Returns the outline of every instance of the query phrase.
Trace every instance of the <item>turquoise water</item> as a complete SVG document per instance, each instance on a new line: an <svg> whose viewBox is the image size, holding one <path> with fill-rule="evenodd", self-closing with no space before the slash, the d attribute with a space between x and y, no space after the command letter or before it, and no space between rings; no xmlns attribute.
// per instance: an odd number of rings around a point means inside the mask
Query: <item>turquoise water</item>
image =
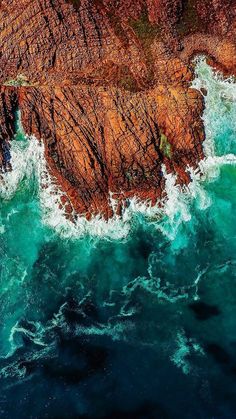
<svg viewBox="0 0 236 419"><path fill-rule="evenodd" d="M173 176L166 174L167 197L164 214L133 202L121 220L113 220L109 224L97 219L89 223L80 219L72 226L57 206L58 194L46 171L42 146L34 139L23 136L19 125L18 133L12 144L13 173L3 176L0 192L0 253L1 257L0 276L1 285L0 290L0 417L9 418L231 418L236 417L236 216L236 168L234 155L236 151L236 85L215 75L203 61L199 61L196 71L195 87L206 86L208 91L204 119L207 136L205 144L206 159L200 165L200 170L192 174L192 184L183 192L175 185Z"/></svg>

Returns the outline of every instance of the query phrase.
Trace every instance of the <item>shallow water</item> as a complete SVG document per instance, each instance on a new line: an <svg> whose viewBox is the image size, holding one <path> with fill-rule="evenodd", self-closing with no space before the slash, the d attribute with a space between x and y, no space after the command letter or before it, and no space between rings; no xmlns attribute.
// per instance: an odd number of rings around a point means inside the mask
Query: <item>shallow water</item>
<svg viewBox="0 0 236 419"><path fill-rule="evenodd" d="M214 74L204 61L199 61L196 71L195 87L206 86L208 91L204 116L207 138L205 144L206 159L200 164L201 174L191 172L193 181L184 193L174 183L174 177L166 174L167 200L165 204L165 215L161 216L158 209L152 209L133 201L121 220L111 220L108 225L98 218L89 223L80 218L74 227L57 207L58 194L46 171L42 147L35 139L22 136L20 128L12 147L13 172L6 175L0 189L0 253L1 257L0 276L1 285L0 290L0 416L6 418L231 418L236 417L236 171L235 161L236 145L236 86L229 80L225 80ZM47 184L48 188L40 188L39 183Z"/></svg>

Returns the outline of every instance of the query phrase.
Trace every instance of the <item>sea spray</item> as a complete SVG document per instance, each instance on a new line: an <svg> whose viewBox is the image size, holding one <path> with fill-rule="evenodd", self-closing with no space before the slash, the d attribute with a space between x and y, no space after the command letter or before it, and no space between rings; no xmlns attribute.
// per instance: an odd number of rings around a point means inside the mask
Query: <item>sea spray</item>
<svg viewBox="0 0 236 419"><path fill-rule="evenodd" d="M176 412L185 412L188 417L210 417L233 418L236 410L235 359L235 341L236 294L235 281L236 171L233 142L228 142L228 126L223 125L226 134L224 153L218 153L216 145L213 154L209 153L196 170L188 168L192 181L183 188L176 184L176 176L163 170L167 187L167 196L161 209L133 199L121 218L114 222L114 239L116 222L127 228L125 240L102 240L107 230L94 240L97 226L85 221L86 228L78 228L65 218L66 232L61 233L60 225L53 226L52 214L56 217L63 208L57 208L61 194L54 179L47 174L42 144L33 138L28 138L24 146L34 148L26 153L30 170L20 174L17 189L9 199L1 199L1 217L3 228L0 237L0 378L0 414L4 417L60 417L63 411L74 417L151 416L176 418ZM232 119L230 102L228 117ZM33 154L39 149L38 158ZM224 140L216 134L216 140Z"/></svg>
<svg viewBox="0 0 236 419"><path fill-rule="evenodd" d="M85 234L113 239L127 238L132 229L134 220L149 222L173 241L180 225L191 220L191 206L194 200L200 209L205 210L211 203L211 199L205 189L205 182L213 182L218 178L222 165L234 165L236 161L236 156L230 152L233 140L235 144L236 121L234 117L236 109L236 86L232 78L224 79L218 72L214 72L206 63L205 58L201 57L196 60L196 77L192 85L198 89L205 87L208 93L205 99L206 105L203 117L206 133L206 139L204 143L205 158L200 163L196 170L190 167L186 169L189 173L191 178L190 184L181 188L176 182L176 175L167 172L164 165L162 169L165 179L166 197L154 206L149 202L141 201L135 197L129 199L129 206L123 210L122 217L115 216L106 222L102 217L97 216L88 221L83 217L79 216L74 224L65 219L64 210L58 210L58 189L54 188L53 193L48 194L48 187L41 194L42 206L49 208L44 221L54 227L61 234L71 237L80 237ZM228 122L229 112L231 116L230 121L230 145L223 148L230 153L218 156L216 143L221 131L225 131L225 122ZM110 193L110 202L115 211L117 204ZM223 100L225 106L220 106ZM217 119L212 116L217 114Z"/></svg>
<svg viewBox="0 0 236 419"><path fill-rule="evenodd" d="M30 180L32 176L37 176L36 163L41 162L42 149L42 145L38 142L36 143L37 140L20 142L15 139L11 142L11 157L12 171L7 172L1 175L0 190L0 196L4 199L11 199L16 192L20 185L23 180L28 181Z"/></svg>
<svg viewBox="0 0 236 419"><path fill-rule="evenodd" d="M202 56L195 59L195 78L192 83L192 87L198 90L205 89L207 93L204 97L205 107L203 118L206 137L204 144L204 151L206 158L222 155L226 155L229 153L236 153L236 143L235 139L236 127L236 120L235 116L236 112L236 86L235 79L232 77L226 78L218 71L213 70L206 62L206 58Z"/></svg>
<svg viewBox="0 0 236 419"><path fill-rule="evenodd" d="M30 137L25 136L25 141L19 141L19 136L22 140L23 131L20 122L20 112L18 116L18 137L12 141L11 151L13 171L2 175L2 180L0 186L0 193L3 199L10 199L17 189L22 181L34 177L40 200L42 212L42 221L62 236L66 238L79 238L86 236L118 240L127 238L131 231L135 220L139 222L149 222L173 241L181 224L191 221L191 204L195 201L201 209L205 209L211 204L211 200L205 191L204 182L215 181L219 175L220 169L223 165L235 164L236 158L234 154L216 155L215 146L215 136L219 135L226 117L224 109L217 117L216 121L212 114L217 114L216 108L223 109L219 104L223 101L230 102L230 108L229 112L233 114L235 110L236 87L232 79L224 79L207 65L204 57L199 57L196 62L196 78L193 83L193 87L199 89L205 87L208 93L205 99L206 105L203 117L206 131L206 139L204 145L205 157L199 164L198 169L194 170L190 167L186 169L190 173L191 181L189 185L181 188L176 182L176 175L167 172L164 165L162 169L165 179L166 197L153 206L150 202L141 201L135 197L129 199L129 206L123 210L122 216L115 215L107 221L100 215L92 217L89 222L84 216L77 216L73 222L66 217L66 212L61 199L63 194L54 178L49 174L44 154L44 144L32 136ZM115 211L117 203L110 192L110 204ZM231 129L235 128L235 118L231 118ZM233 134L229 134L232 141Z"/></svg>

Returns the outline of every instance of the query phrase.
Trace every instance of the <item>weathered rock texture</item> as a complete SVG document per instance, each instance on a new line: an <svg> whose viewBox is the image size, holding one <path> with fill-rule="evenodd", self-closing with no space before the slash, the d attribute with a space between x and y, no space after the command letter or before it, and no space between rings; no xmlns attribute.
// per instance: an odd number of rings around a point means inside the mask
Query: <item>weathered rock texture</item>
<svg viewBox="0 0 236 419"><path fill-rule="evenodd" d="M0 112L0 134L3 141L12 138L14 130L14 112L18 106L21 110L23 126L27 134L33 134L44 140L49 169L57 179L75 210L88 215L100 212L109 217L112 212L108 202L110 190L122 202L128 197L135 195L143 199L149 199L154 203L161 194L164 185L161 169L162 163L177 174L180 183L187 183L189 179L185 170L187 165L195 166L203 156L202 145L204 131L201 118L203 107L201 95L189 86L194 72L190 61L196 53L205 53L213 63L228 73L236 73L236 0L16 0L2 0L0 6L0 81L1 89Z"/></svg>

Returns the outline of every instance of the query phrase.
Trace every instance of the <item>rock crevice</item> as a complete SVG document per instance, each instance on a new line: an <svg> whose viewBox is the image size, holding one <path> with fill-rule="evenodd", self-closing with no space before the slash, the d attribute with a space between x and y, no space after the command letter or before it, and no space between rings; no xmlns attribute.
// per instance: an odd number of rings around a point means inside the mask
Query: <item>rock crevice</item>
<svg viewBox="0 0 236 419"><path fill-rule="evenodd" d="M0 7L0 119L0 142L10 141L14 132L14 113L17 106L21 108L22 124L26 133L43 139L49 169L76 211L88 215L100 213L107 217L113 215L109 203L109 193L113 192L121 204L132 195L155 203L163 192L164 184L161 167L164 162L168 171L176 172L179 183L189 183L189 177L185 170L188 165L195 167L203 156L202 143L204 139L204 129L202 120L203 102L201 94L190 87L194 69L191 63L192 57L198 53L205 53L214 65L231 74L235 74L236 64L235 30L236 26L236 1L226 0L206 0L203 5L201 0L138 0L134 1L120 0L34 0L2 0Z"/></svg>

